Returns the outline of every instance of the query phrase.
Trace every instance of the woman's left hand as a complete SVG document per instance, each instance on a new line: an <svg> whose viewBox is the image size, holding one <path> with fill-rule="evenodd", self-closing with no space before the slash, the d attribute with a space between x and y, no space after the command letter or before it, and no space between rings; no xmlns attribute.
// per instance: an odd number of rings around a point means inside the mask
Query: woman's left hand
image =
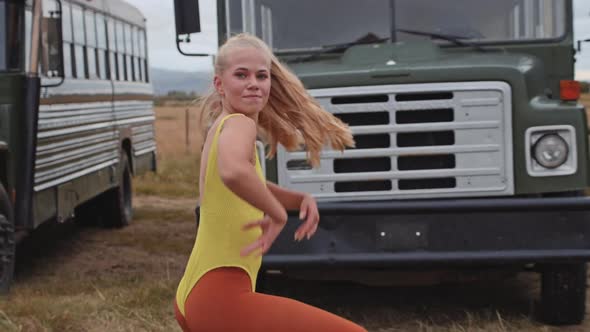
<svg viewBox="0 0 590 332"><path fill-rule="evenodd" d="M295 240L300 241L305 237L309 240L313 236L317 229L319 222L320 217L315 199L309 194L305 194L305 195L301 203L299 216L300 220L304 220L303 224L299 227L295 233Z"/></svg>
<svg viewBox="0 0 590 332"><path fill-rule="evenodd" d="M255 251L259 251L259 255L261 256L267 252L270 248L286 224L286 220L282 222L276 221L269 217L270 216L265 215L263 219L255 221L250 222L246 224L241 229L245 231L257 227L261 228L262 232L261 236L253 243L245 247L241 251L241 256L247 256Z"/></svg>

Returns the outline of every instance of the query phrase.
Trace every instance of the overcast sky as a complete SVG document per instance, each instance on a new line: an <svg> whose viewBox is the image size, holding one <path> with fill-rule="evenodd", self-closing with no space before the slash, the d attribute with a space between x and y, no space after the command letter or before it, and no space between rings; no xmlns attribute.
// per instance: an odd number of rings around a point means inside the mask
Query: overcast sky
<svg viewBox="0 0 590 332"><path fill-rule="evenodd" d="M173 0L126 0L142 11L147 18L148 30L148 42L151 66L186 71L210 71L212 61L210 57L200 58L182 56L176 49L175 40L175 32L173 8ZM201 24L202 33L192 35L192 45L198 46L193 50L200 53L212 54L216 52L217 44L217 21L215 4L217 0L200 0ZM575 39L590 39L590 0L574 0L574 21ZM583 52L577 56L576 71L577 79L590 80L590 43L584 43Z"/></svg>

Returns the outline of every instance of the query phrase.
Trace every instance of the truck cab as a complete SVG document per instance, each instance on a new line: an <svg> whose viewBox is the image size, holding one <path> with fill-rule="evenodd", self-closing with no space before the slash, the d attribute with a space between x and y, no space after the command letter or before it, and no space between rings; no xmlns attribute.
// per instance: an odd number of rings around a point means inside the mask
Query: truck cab
<svg viewBox="0 0 590 332"><path fill-rule="evenodd" d="M540 312L542 320L555 324L581 323L585 314L586 263L590 258L590 200L584 195L589 182L587 121L584 107L578 103L579 89L574 77L573 5L571 0L498 0L405 1L385 0L327 0L319 2L308 0L218 0L219 43L235 33L247 32L259 36L286 63L323 107L351 127L357 147L341 151L323 150L320 167L313 169L305 159L305 152L280 149L275 159L266 161L267 178L284 187L311 193L317 199L322 221L316 234L310 241L294 242L291 237L299 223L295 213L263 262L263 268L288 274L296 271L363 270L484 267L525 267L542 273Z"/></svg>

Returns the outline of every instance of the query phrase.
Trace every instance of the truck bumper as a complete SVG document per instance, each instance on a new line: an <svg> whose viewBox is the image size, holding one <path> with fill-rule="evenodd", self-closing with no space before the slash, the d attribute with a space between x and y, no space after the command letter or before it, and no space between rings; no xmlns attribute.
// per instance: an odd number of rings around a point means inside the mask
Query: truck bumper
<svg viewBox="0 0 590 332"><path fill-rule="evenodd" d="M581 262L590 260L590 197L510 198L367 202L318 203L321 219L317 232L311 239L298 242L293 239L295 230L301 223L295 215L290 216L287 225L269 252L263 259L263 268L274 269L321 267L381 268L413 265L418 267L454 264L462 265L485 264L521 264L548 262Z"/></svg>

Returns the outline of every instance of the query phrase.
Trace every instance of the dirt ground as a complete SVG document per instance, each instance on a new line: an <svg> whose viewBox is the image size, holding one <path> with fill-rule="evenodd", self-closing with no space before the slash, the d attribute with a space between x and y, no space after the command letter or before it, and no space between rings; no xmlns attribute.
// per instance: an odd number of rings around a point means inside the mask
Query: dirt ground
<svg viewBox="0 0 590 332"><path fill-rule="evenodd" d="M192 213L195 200L141 196L134 199L135 220L129 227L114 230L97 227L80 226L74 223L45 227L19 245L19 260L14 287L8 297L0 300L0 331L179 331L173 319L172 302L175 290L194 240L195 225ZM292 297L346 317L368 328L370 332L410 331L590 331L590 321L579 327L551 328L532 321L534 302L538 294L538 277L533 274L521 274L507 279L482 279L464 283L420 286L368 286L347 282L323 282L288 279L278 276L271 277L266 290L274 294Z"/></svg>
<svg viewBox="0 0 590 332"><path fill-rule="evenodd" d="M185 107L157 107L157 134L162 170L157 176L138 179L136 188L144 186L134 197L134 223L123 229L106 229L72 223L47 225L19 244L15 282L9 295L0 299L0 331L180 331L173 318L172 303L176 287L193 244L196 228L192 211L196 202L196 168L198 164L199 135L191 130L190 145L186 146L185 125ZM533 321L534 305L539 293L539 277L533 273L522 273L512 277L497 279L479 278L470 282L414 286L368 286L347 282L323 282L288 279L278 276L270 277L267 290L275 294L293 297L346 317L364 326L371 332L418 331L590 331L590 317L582 326L564 327L549 327ZM167 190L181 182L193 189ZM165 189L165 195L152 195L148 188ZM189 111L190 128L195 128L196 117ZM180 165L169 160L184 160ZM584 97L590 103L590 97Z"/></svg>

